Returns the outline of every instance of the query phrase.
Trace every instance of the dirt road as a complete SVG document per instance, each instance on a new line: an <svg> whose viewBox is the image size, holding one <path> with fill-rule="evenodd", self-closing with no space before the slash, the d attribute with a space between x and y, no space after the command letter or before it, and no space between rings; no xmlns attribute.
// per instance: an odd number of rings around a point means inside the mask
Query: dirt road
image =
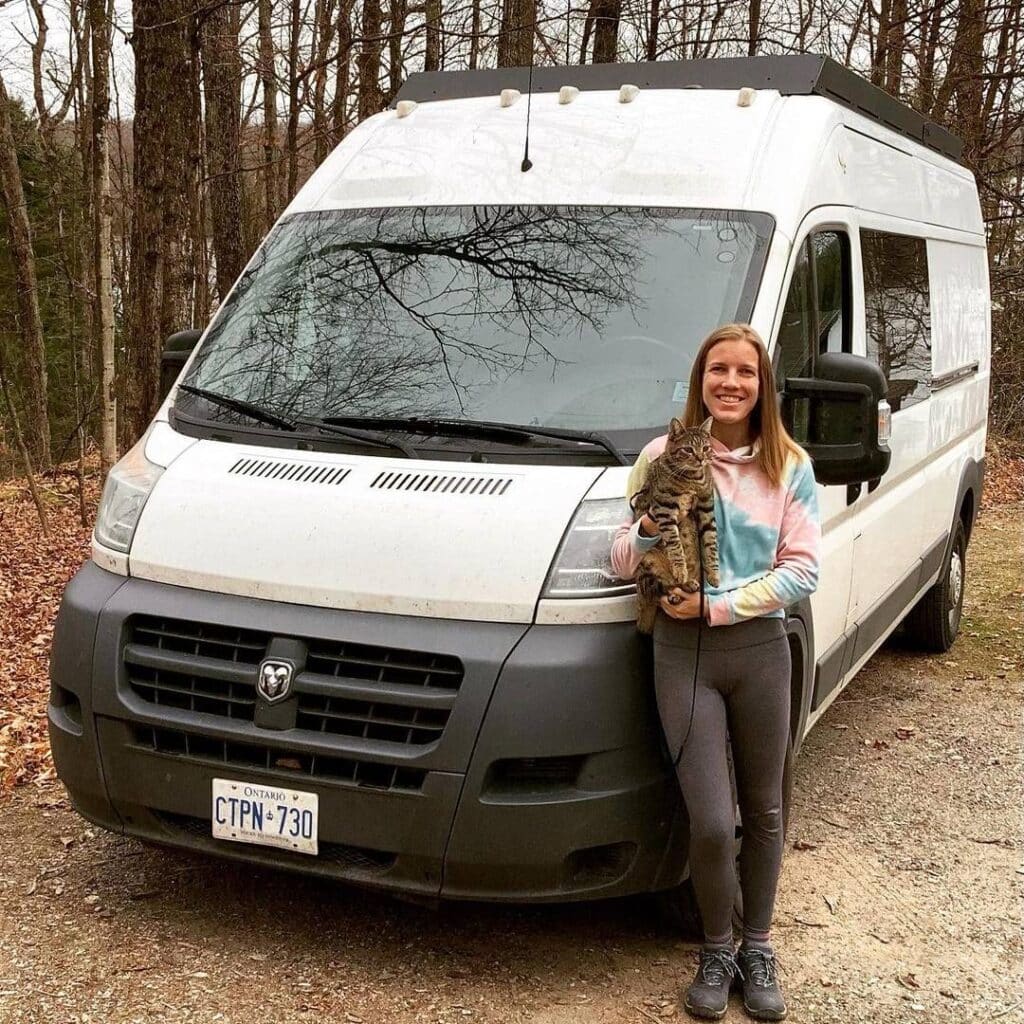
<svg viewBox="0 0 1024 1024"><path fill-rule="evenodd" d="M675 1018L678 985L692 974L695 948L679 941L646 900L538 909L453 904L435 913L358 890L331 887L282 874L155 849L92 829L70 811L59 784L24 787L0 805L0 1021L333 1022L645 1022ZM1021 720L1023 632L1022 505L986 511L969 551L968 606L960 640L945 657L927 658L889 647L874 658L814 729L797 764L794 808L776 918L776 935L793 1021L1024 1021L1022 963ZM735 1001L728 1020L745 1020Z"/></svg>

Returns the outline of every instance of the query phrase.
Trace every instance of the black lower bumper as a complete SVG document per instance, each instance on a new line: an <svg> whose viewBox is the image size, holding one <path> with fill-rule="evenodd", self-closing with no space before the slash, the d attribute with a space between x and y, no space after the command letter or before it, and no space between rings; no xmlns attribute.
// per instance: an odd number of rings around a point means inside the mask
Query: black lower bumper
<svg viewBox="0 0 1024 1024"><path fill-rule="evenodd" d="M320 609L204 592L111 575L90 563L68 585L58 619L51 662L50 738L57 770L80 814L107 828L148 840L424 896L525 901L607 897L671 887L683 873L686 827L674 778L666 767L650 682L649 649L629 623L579 626L532 626L428 619ZM428 743L326 733L215 715L201 698L186 707L162 706L126 669L125 652L136 615L210 625L279 638L327 638L334 642L433 652L459 660L465 673L442 733ZM316 857L211 838L211 784L214 777L281 785L318 794L320 854Z"/></svg>

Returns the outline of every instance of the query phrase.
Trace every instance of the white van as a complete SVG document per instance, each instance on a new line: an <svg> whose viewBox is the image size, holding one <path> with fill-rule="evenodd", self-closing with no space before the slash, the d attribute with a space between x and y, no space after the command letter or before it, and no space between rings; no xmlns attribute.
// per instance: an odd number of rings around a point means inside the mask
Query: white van
<svg viewBox="0 0 1024 1024"><path fill-rule="evenodd" d="M702 338L722 321L749 321L771 343L788 424L815 459L824 529L821 586L810 602L790 609L793 749L867 659L906 616L907 633L935 651L951 644L960 620L966 549L982 488L990 348L987 256L977 190L954 139L830 60L809 56L540 69L525 69L412 76L393 108L358 126L314 174L269 235L203 337L146 435L109 475L96 524L93 558L66 588L53 644L50 733L57 770L83 816L119 833L432 898L565 900L677 889L685 875L687 821L663 748L652 694L649 641L635 632L632 587L611 575L607 556L615 528L629 516L625 478L637 453L683 406L691 360Z"/></svg>

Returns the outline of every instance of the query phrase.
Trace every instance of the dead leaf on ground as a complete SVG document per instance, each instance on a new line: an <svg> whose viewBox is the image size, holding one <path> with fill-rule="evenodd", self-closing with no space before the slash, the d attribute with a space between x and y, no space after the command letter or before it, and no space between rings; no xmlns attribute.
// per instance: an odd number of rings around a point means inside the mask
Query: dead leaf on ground
<svg viewBox="0 0 1024 1024"><path fill-rule="evenodd" d="M818 844L807 840L797 840L792 843L792 849L800 851L809 851L818 849Z"/></svg>
<svg viewBox="0 0 1024 1024"><path fill-rule="evenodd" d="M904 975L898 975L896 979L899 984L903 987L910 990L916 990L920 989L920 984L917 980L915 975L912 971Z"/></svg>

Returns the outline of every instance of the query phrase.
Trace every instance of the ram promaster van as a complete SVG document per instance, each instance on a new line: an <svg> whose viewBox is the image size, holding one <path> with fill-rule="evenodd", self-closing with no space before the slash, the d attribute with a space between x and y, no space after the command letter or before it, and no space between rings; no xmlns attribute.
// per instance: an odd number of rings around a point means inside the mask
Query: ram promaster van
<svg viewBox="0 0 1024 1024"><path fill-rule="evenodd" d="M613 531L631 516L624 494L630 463L683 407L692 357L702 338L723 321L750 321L771 345L787 424L814 459L824 530L820 589L790 612L793 749L897 625L922 646L943 651L957 635L967 549L982 489L990 349L986 242L976 187L953 137L827 58L793 57L620 65L412 75L392 108L360 124L315 172L266 239L204 334L177 336L166 357L178 379L145 436L109 475L96 522L93 556L65 590L53 644L50 732L56 767L81 815L117 833L419 896L519 900L569 900L684 888L687 821L664 750L652 694L649 640L635 631L633 589L610 572Z"/></svg>

